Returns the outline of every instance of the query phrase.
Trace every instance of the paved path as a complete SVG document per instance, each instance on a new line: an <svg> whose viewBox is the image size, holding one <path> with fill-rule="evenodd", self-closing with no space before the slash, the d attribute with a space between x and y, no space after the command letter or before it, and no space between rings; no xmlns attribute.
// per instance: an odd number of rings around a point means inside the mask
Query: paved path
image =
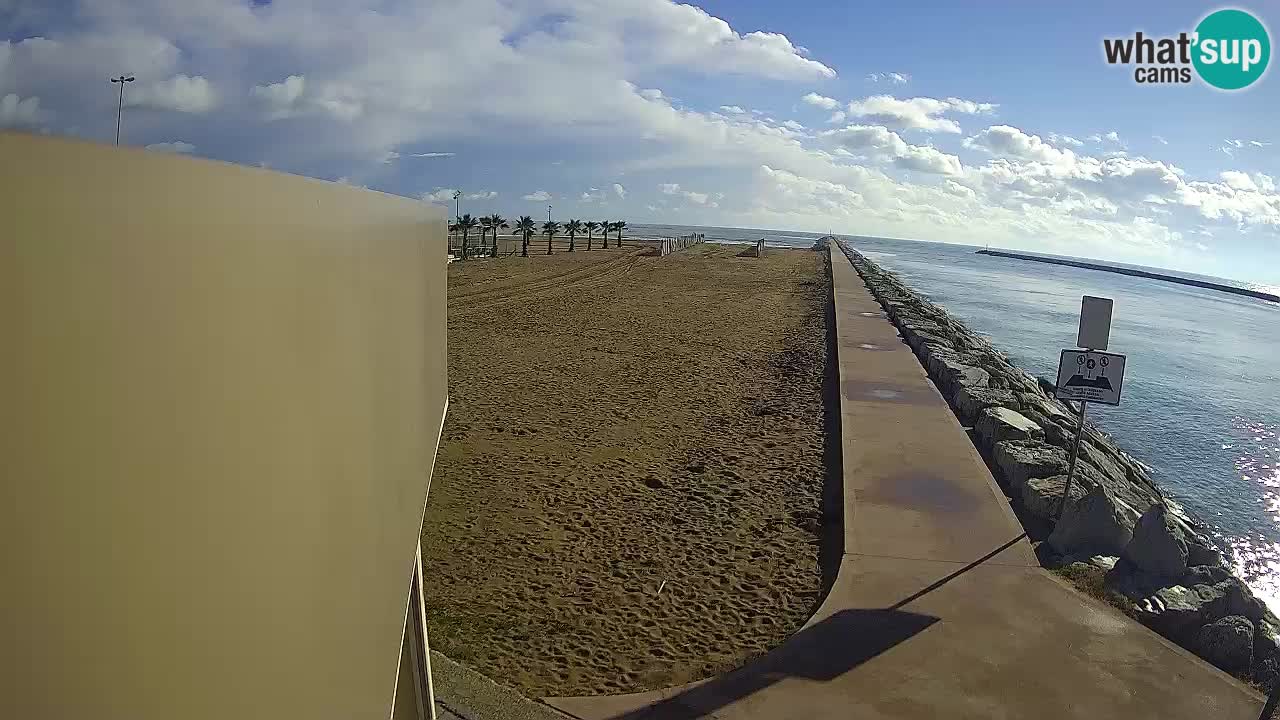
<svg viewBox="0 0 1280 720"><path fill-rule="evenodd" d="M965 718L1035 720L1126 718L1256 720L1263 699L1242 685L1113 610L1079 594L1040 568L1021 528L964 431L845 257L833 249L833 271L839 350L844 487L844 555L834 589L809 624L781 647L742 669L693 686L627 696L548 699L549 703L582 720L709 717L754 720L794 719Z"/></svg>

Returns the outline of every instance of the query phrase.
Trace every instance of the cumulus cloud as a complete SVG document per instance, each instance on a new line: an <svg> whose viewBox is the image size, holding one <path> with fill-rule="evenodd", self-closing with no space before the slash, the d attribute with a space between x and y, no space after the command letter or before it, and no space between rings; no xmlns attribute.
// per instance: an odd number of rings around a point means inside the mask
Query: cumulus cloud
<svg viewBox="0 0 1280 720"><path fill-rule="evenodd" d="M530 201L545 202L552 199L550 192L539 190L522 196L522 200Z"/></svg>
<svg viewBox="0 0 1280 720"><path fill-rule="evenodd" d="M796 131L801 131L805 129L805 126L798 122L793 120L788 120L783 123L783 127Z"/></svg>
<svg viewBox="0 0 1280 720"><path fill-rule="evenodd" d="M814 92L811 92L802 97L802 101L808 104L827 110L834 110L840 106L840 102L832 98L820 95Z"/></svg>
<svg viewBox="0 0 1280 720"><path fill-rule="evenodd" d="M463 197L468 200L492 200L498 197L499 193L495 191L482 191L474 193L468 194Z"/></svg>
<svg viewBox="0 0 1280 720"><path fill-rule="evenodd" d="M257 85L251 88L250 93L260 103L271 119L282 119L292 116L296 112L302 97L306 84L306 76L298 75L292 75L281 81L264 85Z"/></svg>
<svg viewBox="0 0 1280 720"><path fill-rule="evenodd" d="M454 196L457 191L455 188L437 188L433 191L424 193L420 196L424 201L432 203L449 204L454 202Z"/></svg>
<svg viewBox="0 0 1280 720"><path fill-rule="evenodd" d="M614 192L617 197L621 199L626 199L628 192L622 184L618 183L614 183L612 186Z"/></svg>
<svg viewBox="0 0 1280 720"><path fill-rule="evenodd" d="M1030 135L1015 127L1004 125L990 126L963 141L963 145L968 148L985 150L993 154L1021 158L1045 163L1056 164L1074 162L1075 156L1072 151L1059 149L1044 141L1037 135Z"/></svg>
<svg viewBox="0 0 1280 720"><path fill-rule="evenodd" d="M182 141L156 143L144 146L146 150L157 152L180 154L188 154L193 152L196 148L193 144Z"/></svg>
<svg viewBox="0 0 1280 720"><path fill-rule="evenodd" d="M833 113L827 120L828 124L835 124L843 122L847 119L846 113L838 110Z"/></svg>
<svg viewBox="0 0 1280 720"><path fill-rule="evenodd" d="M125 90L125 106L130 107L138 107L198 114L208 113L217 106L218 98L209 80L202 76L191 77L185 74L178 74L168 79L143 85L136 89L131 87Z"/></svg>
<svg viewBox="0 0 1280 720"><path fill-rule="evenodd" d="M682 188L679 183L663 183L659 185L660 191L665 195L681 197L694 204L716 207L716 203L710 202L710 195L707 193L692 191Z"/></svg>
<svg viewBox="0 0 1280 720"><path fill-rule="evenodd" d="M743 114L748 112L741 107L734 105L730 106L726 105L722 105L719 109L723 112L731 114Z"/></svg>
<svg viewBox="0 0 1280 720"><path fill-rule="evenodd" d="M26 127L36 125L41 119L40 101L38 97L20 98L16 93L9 93L0 98L0 128L9 127Z"/></svg>
<svg viewBox="0 0 1280 720"><path fill-rule="evenodd" d="M873 159L887 159L900 168L927 173L947 175L959 175L962 171L962 166L958 157L944 153L931 146L918 146L907 143L895 132L883 126L851 125L843 129L823 132L822 136L838 146L847 150L863 152Z"/></svg>
<svg viewBox="0 0 1280 720"><path fill-rule="evenodd" d="M888 95L875 95L850 103L847 109L850 116L861 118L871 124L879 125L898 130L916 129L933 132L958 133L962 130L956 121L941 116L948 113L969 114L991 114L997 106L990 103L982 103L955 98L939 99L924 97L901 99Z"/></svg>

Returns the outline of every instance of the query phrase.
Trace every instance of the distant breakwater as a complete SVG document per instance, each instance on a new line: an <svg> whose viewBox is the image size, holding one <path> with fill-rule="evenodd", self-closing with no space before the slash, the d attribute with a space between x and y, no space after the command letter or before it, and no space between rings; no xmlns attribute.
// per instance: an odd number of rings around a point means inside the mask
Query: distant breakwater
<svg viewBox="0 0 1280 720"><path fill-rule="evenodd" d="M1053 398L1053 388L1010 362L1006 356L955 318L843 242L836 241L966 429L1032 541L1042 565L1060 572L1085 592L1103 598L1153 630L1235 676L1269 686L1280 678L1280 621L1229 568L1221 552L1207 536L1207 528L1161 491L1144 465L1122 450L1108 434L1085 422L1073 487L1060 518L1058 513L1079 415L1075 408Z"/></svg>
<svg viewBox="0 0 1280 720"><path fill-rule="evenodd" d="M1134 269L1074 260L1047 257L1003 251L984 249L975 254L1015 259L1087 269L1158 280L1172 283L1198 287L1280 303L1280 296L1265 292L1204 281Z"/></svg>

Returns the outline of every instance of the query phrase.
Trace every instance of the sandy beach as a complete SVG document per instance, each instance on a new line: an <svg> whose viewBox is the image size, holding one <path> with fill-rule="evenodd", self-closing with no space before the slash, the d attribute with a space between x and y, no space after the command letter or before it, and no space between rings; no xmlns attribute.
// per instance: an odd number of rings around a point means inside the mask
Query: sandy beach
<svg viewBox="0 0 1280 720"><path fill-rule="evenodd" d="M822 595L822 502L826 475L823 395L828 287L824 253L778 249L757 260L738 247L706 244L661 259L638 247L456 263L450 265L449 324L450 406L428 503L424 531L427 600L433 648L527 694L544 696L626 692L663 687L711 676L775 646L805 622Z"/></svg>

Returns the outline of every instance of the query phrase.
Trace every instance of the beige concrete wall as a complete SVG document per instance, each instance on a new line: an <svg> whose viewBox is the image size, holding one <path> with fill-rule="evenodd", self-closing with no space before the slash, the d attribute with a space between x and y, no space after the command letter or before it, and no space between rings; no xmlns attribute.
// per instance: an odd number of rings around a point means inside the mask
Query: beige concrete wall
<svg viewBox="0 0 1280 720"><path fill-rule="evenodd" d="M63 140L0 133L0 657L0 717L107 719L386 718L391 714L409 586L429 479L446 404L446 248L444 211L407 199L246 167Z"/></svg>

